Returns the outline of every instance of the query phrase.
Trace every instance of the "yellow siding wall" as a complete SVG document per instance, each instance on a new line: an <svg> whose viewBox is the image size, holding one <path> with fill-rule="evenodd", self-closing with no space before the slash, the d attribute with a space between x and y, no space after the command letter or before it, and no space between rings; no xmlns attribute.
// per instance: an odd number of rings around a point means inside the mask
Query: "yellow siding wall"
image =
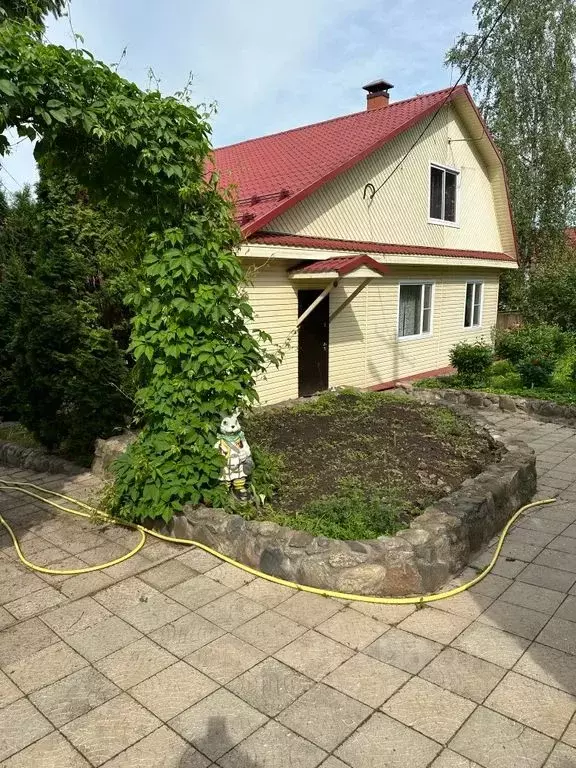
<svg viewBox="0 0 576 768"><path fill-rule="evenodd" d="M369 182L377 187L385 179L422 131L421 122L327 184L271 222L265 229L272 231L332 238L404 244L422 244L439 247L494 251L508 250L511 243L506 201L495 204L491 174L474 145L464 127L453 106L448 106L442 110L425 136L410 153L399 169L376 196L370 206L362 197L365 184ZM458 227L428 223L429 203L429 170L431 162L456 168L460 171L458 192L459 206ZM476 134L481 135L481 128L478 124Z"/></svg>
<svg viewBox="0 0 576 768"><path fill-rule="evenodd" d="M277 261L265 262L261 261L245 261L251 283L247 289L249 301L254 311L253 326L267 332L272 338L272 347L281 346L284 354L282 365L278 368L271 364L266 375L260 378L258 388L261 404L275 403L298 396L298 373L297 334L290 335L295 326L298 314L297 293L287 276L287 270L292 264L288 261Z"/></svg>
<svg viewBox="0 0 576 768"><path fill-rule="evenodd" d="M329 385L368 387L448 366L450 348L458 341L482 338L490 342L490 332L496 321L498 294L498 271L493 269L456 268L391 267L390 275L373 281L330 324ZM274 261L262 266L253 276L253 284L248 293L255 312L255 325L271 334L276 344L282 344L294 328L297 320L297 287L287 277L288 262ZM398 285L403 280L431 280L434 284L432 336L426 339L397 341ZM269 369L266 379L261 381L258 388L262 404L279 402L298 397L297 334L294 334L281 367ZM484 281L484 296L481 328L472 330L463 328L466 283L469 279ZM359 284L359 280L343 280L329 296L330 312L334 311ZM325 287L308 281L301 288Z"/></svg>

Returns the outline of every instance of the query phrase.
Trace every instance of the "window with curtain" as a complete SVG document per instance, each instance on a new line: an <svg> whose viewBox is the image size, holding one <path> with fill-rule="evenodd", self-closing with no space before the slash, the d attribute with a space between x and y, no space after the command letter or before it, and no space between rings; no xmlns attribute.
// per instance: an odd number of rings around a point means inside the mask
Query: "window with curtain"
<svg viewBox="0 0 576 768"><path fill-rule="evenodd" d="M474 327L479 327L481 324L481 319L483 292L483 284L480 282L467 282L466 287L465 312L464 317L464 326L469 328Z"/></svg>
<svg viewBox="0 0 576 768"><path fill-rule="evenodd" d="M434 165L432 165L430 171L430 209L429 214L431 219L450 223L456 223L457 201L457 189L458 173L449 169Z"/></svg>
<svg viewBox="0 0 576 768"><path fill-rule="evenodd" d="M431 334L432 296L432 283L408 283L400 285L399 300L398 337L404 338Z"/></svg>

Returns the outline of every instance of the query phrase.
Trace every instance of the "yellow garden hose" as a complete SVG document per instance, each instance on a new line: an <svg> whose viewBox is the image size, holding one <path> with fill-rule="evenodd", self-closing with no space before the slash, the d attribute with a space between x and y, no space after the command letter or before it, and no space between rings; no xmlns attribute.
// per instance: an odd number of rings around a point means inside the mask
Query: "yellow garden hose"
<svg viewBox="0 0 576 768"><path fill-rule="evenodd" d="M120 525L139 531L141 538L137 546L126 554L112 561L79 569L57 570L35 565L24 556L16 535L5 519L0 514L0 522L7 530L12 539L20 561L31 569L42 573L62 575L74 575L104 569L125 561L142 549L148 535L169 542L195 546L224 561L253 575L283 586L328 597L369 603L398 605L421 604L442 600L462 593L481 581L493 568L499 557L507 534L518 518L527 510L534 507L555 502L554 498L535 501L521 507L508 521L500 534L495 552L489 564L473 579L466 583L445 592L409 597L383 597L349 594L303 585L273 576L239 562L197 541L167 536L134 523L129 523L116 519L84 502L48 489L44 489L31 483L0 480L0 488L19 491L61 510L78 516L100 520L110 524ZM70 509L33 491L38 491L72 503L88 511Z"/></svg>

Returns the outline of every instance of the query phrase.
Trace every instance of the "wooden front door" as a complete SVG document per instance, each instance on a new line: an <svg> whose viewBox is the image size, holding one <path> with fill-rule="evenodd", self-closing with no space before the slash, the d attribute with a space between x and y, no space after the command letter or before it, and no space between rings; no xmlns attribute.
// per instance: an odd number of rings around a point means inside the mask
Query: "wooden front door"
<svg viewBox="0 0 576 768"><path fill-rule="evenodd" d="M299 397L308 396L328 388L329 323L329 300L328 296L323 299L300 325L298 333L298 383ZM302 314L322 292L321 290L298 290L298 316Z"/></svg>

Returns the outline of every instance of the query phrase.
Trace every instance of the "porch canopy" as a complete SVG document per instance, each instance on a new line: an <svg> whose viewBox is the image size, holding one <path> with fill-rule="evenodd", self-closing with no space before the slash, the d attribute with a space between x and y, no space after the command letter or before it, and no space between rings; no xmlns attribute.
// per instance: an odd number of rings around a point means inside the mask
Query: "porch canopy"
<svg viewBox="0 0 576 768"><path fill-rule="evenodd" d="M311 280L330 280L329 284L315 300L298 318L297 325L301 324L338 283L341 278L363 279L360 285L329 315L329 323L375 278L380 277L389 272L389 268L366 254L338 257L310 262L290 270L290 279L302 285Z"/></svg>
<svg viewBox="0 0 576 768"><path fill-rule="evenodd" d="M313 279L328 279L337 280L343 277L358 278L372 278L381 276L389 272L389 268L366 254L361 254L331 258L310 262L292 269L290 273L290 278L298 282Z"/></svg>

